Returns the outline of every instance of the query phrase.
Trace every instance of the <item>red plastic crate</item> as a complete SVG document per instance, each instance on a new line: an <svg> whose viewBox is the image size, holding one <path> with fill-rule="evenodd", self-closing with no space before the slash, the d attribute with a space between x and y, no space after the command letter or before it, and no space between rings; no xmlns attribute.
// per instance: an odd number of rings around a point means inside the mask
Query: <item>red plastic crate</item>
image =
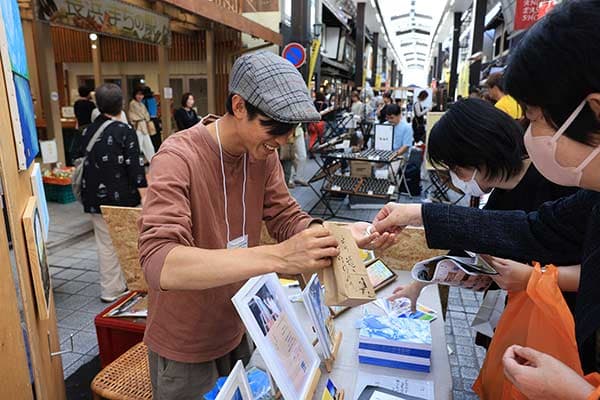
<svg viewBox="0 0 600 400"><path fill-rule="evenodd" d="M137 292L133 292L122 297L113 304L105 309L94 318L95 324L97 334L101 367L105 367L136 344L142 341L146 325L146 318L112 317L106 317L105 315L115 308L119 307L123 303Z"/></svg>

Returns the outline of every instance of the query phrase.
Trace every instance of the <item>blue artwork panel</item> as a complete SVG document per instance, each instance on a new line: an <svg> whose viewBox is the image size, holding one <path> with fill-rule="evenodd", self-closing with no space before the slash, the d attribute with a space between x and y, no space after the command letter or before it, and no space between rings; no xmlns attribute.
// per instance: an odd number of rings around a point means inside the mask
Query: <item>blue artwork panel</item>
<svg viewBox="0 0 600 400"><path fill-rule="evenodd" d="M13 78L16 94L19 116L25 156L26 160L26 166L29 167L39 152L39 147L35 122L34 109L31 97L30 85L28 80L16 74L13 74Z"/></svg>
<svg viewBox="0 0 600 400"><path fill-rule="evenodd" d="M24 42L24 37L17 0L2 0L2 6L0 10L3 20L5 28L5 33L7 38L10 61L13 72L18 74L25 78L29 78L26 53Z"/></svg>

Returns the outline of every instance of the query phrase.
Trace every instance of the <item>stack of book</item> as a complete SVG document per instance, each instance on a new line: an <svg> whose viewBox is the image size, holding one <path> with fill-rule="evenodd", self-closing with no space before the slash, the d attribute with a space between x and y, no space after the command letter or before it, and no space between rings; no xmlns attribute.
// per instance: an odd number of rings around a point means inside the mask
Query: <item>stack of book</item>
<svg viewBox="0 0 600 400"><path fill-rule="evenodd" d="M430 372L432 341L429 322L413 319L371 315L367 315L363 319L360 331L358 355L360 363L424 372Z"/></svg>

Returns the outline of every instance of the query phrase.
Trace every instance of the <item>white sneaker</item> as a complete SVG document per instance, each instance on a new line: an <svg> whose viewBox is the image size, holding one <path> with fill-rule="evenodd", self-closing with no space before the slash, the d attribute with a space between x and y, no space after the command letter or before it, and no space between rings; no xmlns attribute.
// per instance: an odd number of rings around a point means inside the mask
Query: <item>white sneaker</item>
<svg viewBox="0 0 600 400"><path fill-rule="evenodd" d="M115 301L125 295L130 293L131 292L127 289L124 291L114 296L101 296L100 298L102 302L107 303L111 303Z"/></svg>

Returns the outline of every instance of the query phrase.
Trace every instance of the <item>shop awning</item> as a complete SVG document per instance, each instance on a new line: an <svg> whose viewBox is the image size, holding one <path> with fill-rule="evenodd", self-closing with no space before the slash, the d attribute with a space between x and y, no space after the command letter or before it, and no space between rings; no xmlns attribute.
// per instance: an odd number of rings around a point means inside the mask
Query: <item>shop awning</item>
<svg viewBox="0 0 600 400"><path fill-rule="evenodd" d="M322 0L323 5L324 9L323 17L323 21L326 25L331 26L340 26L345 28L346 30L351 31L351 28L349 27L346 15L333 4L328 0ZM328 13L332 17L328 19Z"/></svg>
<svg viewBox="0 0 600 400"><path fill-rule="evenodd" d="M283 41L282 35L274 31L235 12L229 10L219 5L212 1L184 0L162 0L163 3L172 5L199 16L242 32L280 46L282 45Z"/></svg>

